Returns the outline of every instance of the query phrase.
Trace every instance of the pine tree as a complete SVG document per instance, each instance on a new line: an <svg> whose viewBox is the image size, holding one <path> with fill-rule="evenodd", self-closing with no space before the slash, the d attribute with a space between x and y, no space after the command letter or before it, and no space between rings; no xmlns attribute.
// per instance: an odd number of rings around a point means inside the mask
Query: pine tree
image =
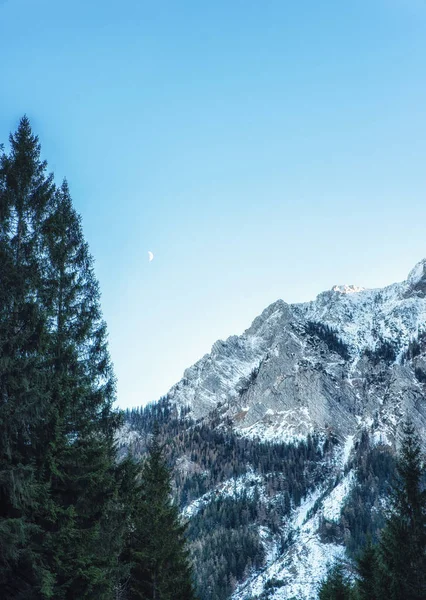
<svg viewBox="0 0 426 600"><path fill-rule="evenodd" d="M338 562L330 568L325 579L321 584L319 591L319 600L353 600L353 592L351 584L345 573L342 563Z"/></svg>
<svg viewBox="0 0 426 600"><path fill-rule="evenodd" d="M366 545L363 550L357 561L358 580L357 583L357 592L359 600L380 600L379 592L380 590L378 576L378 565L377 550L369 538Z"/></svg>
<svg viewBox="0 0 426 600"><path fill-rule="evenodd" d="M424 600L426 596L426 496L423 479L425 471L422 459L420 445L412 424L408 422L404 427L404 435L397 465L397 481L393 490L391 513L381 536L379 552L381 563L381 574L387 593L386 597L392 600Z"/></svg>
<svg viewBox="0 0 426 600"><path fill-rule="evenodd" d="M55 195L51 210L42 231L47 261L43 299L44 308L49 316L49 342L47 355L49 372L50 402L49 418L45 428L46 442L43 465L43 472L50 489L49 501L38 514L40 524L47 532L44 545L53 583L44 593L44 597L58 599L88 598L110 599L115 582L114 568L119 550L117 532L112 532L113 514L117 501L117 476L115 462L114 434L118 425L118 420L112 410L115 388L115 383L106 340L106 328L101 316L99 287L93 272L93 261L83 235L80 218L73 208L68 186L65 181Z"/></svg>
<svg viewBox="0 0 426 600"><path fill-rule="evenodd" d="M42 551L37 542L41 534L31 517L38 506L44 502L47 490L38 477L38 466L43 448L42 433L49 409L49 394L44 362L48 336L48 321L39 301L44 259L40 243L40 233L54 190L52 176L46 174L46 163L40 160L40 145L37 138L32 132L28 119L23 117L15 134L10 136L10 153L2 155L0 163L0 424L0 594L3 599L34 598L37 588L44 585L46 573L43 565Z"/></svg>
<svg viewBox="0 0 426 600"><path fill-rule="evenodd" d="M195 600L190 563L185 537L185 527L180 521L178 509L172 500L170 474L165 461L159 439L158 429L156 431L141 473L140 499L134 513L133 530L130 542L130 554L132 563L129 599L134 600Z"/></svg>
<svg viewBox="0 0 426 600"><path fill-rule="evenodd" d="M99 287L93 272L93 261L83 235L80 216L74 210L66 182L57 190L40 157L40 144L24 116L15 134L10 137L10 153L1 155L0 168L0 386L0 596L2 600L83 599L111 600L129 575L129 566L123 559L122 548L127 527L127 507L135 493L135 466L127 460L117 466L114 436L121 420L111 407L115 398L115 382L107 345L106 327L101 315Z"/></svg>

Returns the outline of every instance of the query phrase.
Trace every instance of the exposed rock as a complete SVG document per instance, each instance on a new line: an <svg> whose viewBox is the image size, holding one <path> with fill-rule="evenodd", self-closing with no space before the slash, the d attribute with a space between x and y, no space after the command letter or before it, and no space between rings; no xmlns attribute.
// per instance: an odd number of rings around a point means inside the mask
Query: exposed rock
<svg viewBox="0 0 426 600"><path fill-rule="evenodd" d="M426 380L426 365L422 357L402 365L401 360L410 343L426 327L426 260L421 260L410 273L406 281L382 289L368 290L354 286L336 286L331 290L322 293L312 302L291 305L279 300L268 307L241 336L234 336L214 344L210 353L184 372L183 379L170 390L168 396L174 403L191 407L191 416L196 419L205 418L219 405L224 406L223 416L232 417L236 429L241 435L260 436L269 439L300 437L311 431L333 430L342 438L355 432L359 424L373 422L393 441L396 423L408 413L422 431L426 431L426 406L422 381L413 373L417 365L417 375L424 369ZM339 340L346 346L349 358L345 358L318 335L307 332L307 323L319 323L332 329Z"/></svg>

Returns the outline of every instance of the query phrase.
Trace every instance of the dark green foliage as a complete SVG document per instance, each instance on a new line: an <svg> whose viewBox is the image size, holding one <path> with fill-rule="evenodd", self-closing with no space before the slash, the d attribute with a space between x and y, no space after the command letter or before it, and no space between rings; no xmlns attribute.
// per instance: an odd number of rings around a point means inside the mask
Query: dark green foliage
<svg viewBox="0 0 426 600"><path fill-rule="evenodd" d="M388 364L395 362L397 355L397 351L394 345L390 342L386 340L380 340L377 344L374 350L366 349L363 353L374 363L372 364L377 365L382 361Z"/></svg>
<svg viewBox="0 0 426 600"><path fill-rule="evenodd" d="M338 354L345 360L350 360L350 355L348 347L338 336L338 332L329 326L321 323L309 321L306 326L306 331L309 335L318 337L320 339L326 344L329 350Z"/></svg>
<svg viewBox="0 0 426 600"><path fill-rule="evenodd" d="M382 572L382 577L386 584L390 600L420 600L426 598L426 496L424 482L425 470L420 449L419 441L411 424L407 423L404 427L404 437L397 465L397 479L394 485L391 512L381 536L379 548L379 554Z"/></svg>
<svg viewBox="0 0 426 600"><path fill-rule="evenodd" d="M172 502L170 474L164 459L157 433L150 447L148 456L142 468L139 501L134 508L133 525L130 535L129 549L131 566L128 599L133 600L141 599L146 600L195 600L191 575L189 552L186 547L185 526L181 523L177 506Z"/></svg>
<svg viewBox="0 0 426 600"><path fill-rule="evenodd" d="M130 448L133 453L140 456L147 450L144 441L152 430L154 421L158 421L162 441L168 444L165 450L169 466L173 467L180 456L186 456L192 463L193 469L186 472L175 472L175 479L179 503L182 507L226 480L247 473L247 465L251 465L256 473L269 474L268 486L271 496L278 492L287 493L287 509L289 499L297 506L310 488L315 486L324 477L324 468L319 468L318 463L323 458L324 452L315 436L308 436L307 440L297 445L285 443L269 444L237 436L231 427L219 430L214 428L221 420L213 421L208 425L198 425L186 418L186 411L178 412L176 408L171 406L166 398L159 403L143 408L126 411L125 419L135 430L141 433L142 440Z"/></svg>
<svg viewBox="0 0 426 600"><path fill-rule="evenodd" d="M278 589L284 586L285 584L283 580L279 580L275 578L271 578L273 579L268 580L265 585L265 590L274 589L272 590Z"/></svg>
<svg viewBox="0 0 426 600"><path fill-rule="evenodd" d="M83 236L80 217L74 211L66 182L56 191L50 212L42 227L47 260L42 301L49 320L49 342L46 355L49 374L50 403L48 420L45 427L46 444L43 455L42 472L50 488L49 502L36 514L38 521L45 531L45 558L54 580L47 598L109 598L114 584L112 566L117 547L106 545L105 535L115 492L115 452L112 439L118 423L111 409L115 391L114 378L106 344L106 328L101 316L99 287L93 272L93 262Z"/></svg>
<svg viewBox="0 0 426 600"><path fill-rule="evenodd" d="M415 367L414 372L416 378L419 382L420 383L426 383L426 374L424 370L423 369L419 367Z"/></svg>
<svg viewBox="0 0 426 600"><path fill-rule="evenodd" d="M59 190L55 189L52 176L46 174L46 163L40 160L40 147L37 137L33 135L28 119L24 117L10 140L10 153L2 155L0 170L0 387L0 596L5 599L77 598L112 598L115 558L107 539L118 539L120 535L109 536L108 529L117 506L118 483L113 436L118 423L110 408L114 399L114 382L106 344L106 330L101 318L98 285L93 275L92 260L82 234L80 219L73 209L66 184Z"/></svg>
<svg viewBox="0 0 426 600"><path fill-rule="evenodd" d="M319 600L352 600L354 597L351 583L348 577L345 573L345 569L341 563L338 562L330 568L324 581L321 583L318 596Z"/></svg>
<svg viewBox="0 0 426 600"><path fill-rule="evenodd" d="M196 580L198 593L203 600L222 600L230 597L237 583L242 581L249 573L251 569L257 569L262 566L264 557L263 548L254 524L259 517L258 513L259 507L258 499L255 494L250 499L245 492L239 496L224 498L220 497L205 506L189 522L188 533L189 539L193 542L192 551L196 568Z"/></svg>
<svg viewBox="0 0 426 600"><path fill-rule="evenodd" d="M319 538L322 543L342 544L344 540L344 531L341 523L336 522L332 520L329 520L323 517L320 517L318 532Z"/></svg>
<svg viewBox="0 0 426 600"><path fill-rule="evenodd" d="M378 579L379 559L377 549L372 543L370 537L357 560L357 571L358 575L357 588L357 600L380 600L380 588Z"/></svg>
<svg viewBox="0 0 426 600"><path fill-rule="evenodd" d="M416 338L410 341L407 350L403 353L402 358L402 363L405 363L407 361L411 361L418 356L426 352L426 331L421 331Z"/></svg>
<svg viewBox="0 0 426 600"><path fill-rule="evenodd" d="M0 596L2 600L126 600L131 569L129 537L136 529L136 514L130 509L137 505L139 469L130 458L118 463L114 437L122 419L111 409L115 398L115 381L108 352L106 326L101 315L99 286L94 274L93 261L83 235L80 216L74 210L66 181L58 190L40 158L40 147L37 137L33 135L28 119L24 117L10 140L10 152L0 158L0 578ZM148 522L161 524L163 553L170 547L174 548L174 564L187 579L167 575L169 593L160 597L193 599L182 527L177 522L178 509L170 503L168 476L157 460L163 482L157 490L156 503L147 500L152 479L148 463L143 473L143 506L150 511ZM156 573L150 554L139 555L138 567L151 577Z"/></svg>
<svg viewBox="0 0 426 600"><path fill-rule="evenodd" d="M250 388L253 385L257 378L259 371L260 367L255 367L250 373L248 377L244 379L244 380L241 384L238 390L238 393L240 397L244 395Z"/></svg>
<svg viewBox="0 0 426 600"><path fill-rule="evenodd" d="M379 534L385 523L385 515L383 507L383 498L387 497L390 491L390 483L395 467L395 459L389 447L382 445L371 445L367 432L364 431L358 444L355 455L349 466L356 469L356 482L348 495L342 508L339 526L340 539L344 542L350 557L356 557L365 544L370 535L374 542L378 540Z"/></svg>
<svg viewBox="0 0 426 600"><path fill-rule="evenodd" d="M40 247L40 230L53 193L52 177L46 174L46 164L41 161L39 140L32 134L28 119L23 118L16 133L10 137L10 154L1 156L0 171L0 433L0 586L3 598L33 598L37 587L49 584L38 542L41 533L32 518L33 513L46 498L47 488L42 482L37 468L43 451L43 428L49 413L49 393L45 363L45 355L48 341L48 320L39 302L45 262Z"/></svg>

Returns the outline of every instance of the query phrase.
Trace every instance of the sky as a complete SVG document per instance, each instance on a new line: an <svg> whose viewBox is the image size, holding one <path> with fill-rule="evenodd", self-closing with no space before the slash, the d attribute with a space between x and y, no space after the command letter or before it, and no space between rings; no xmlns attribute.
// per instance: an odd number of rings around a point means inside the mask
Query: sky
<svg viewBox="0 0 426 600"><path fill-rule="evenodd" d="M42 144L42 153L59 183L66 176L91 249L102 292L102 309L108 325L110 350L118 381L118 406L139 406L163 396L189 366L208 352L215 340L242 333L266 306L280 298L288 302L307 301L338 283L377 287L405 279L409 270L426 255L426 0L255 0L119 0L62 0L0 0L0 141L5 142L25 112ZM148 251L154 252L154 261L148 262Z"/></svg>

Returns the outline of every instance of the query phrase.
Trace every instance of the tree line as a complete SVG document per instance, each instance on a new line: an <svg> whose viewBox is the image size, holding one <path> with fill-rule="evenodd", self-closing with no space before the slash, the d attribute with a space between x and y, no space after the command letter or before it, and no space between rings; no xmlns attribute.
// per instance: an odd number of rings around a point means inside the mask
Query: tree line
<svg viewBox="0 0 426 600"><path fill-rule="evenodd" d="M118 460L115 436L122 423L122 415L114 410L115 380L107 343L107 332L100 308L100 292L88 246L84 238L81 219L74 209L67 181L57 186L41 155L41 147L25 116L10 139L9 150L0 149L0 597L5 600L79 599L116 600L191 600L195 599L184 528L180 522L177 508L171 500L170 476L158 437L151 440L148 458L142 463L126 458Z"/></svg>

